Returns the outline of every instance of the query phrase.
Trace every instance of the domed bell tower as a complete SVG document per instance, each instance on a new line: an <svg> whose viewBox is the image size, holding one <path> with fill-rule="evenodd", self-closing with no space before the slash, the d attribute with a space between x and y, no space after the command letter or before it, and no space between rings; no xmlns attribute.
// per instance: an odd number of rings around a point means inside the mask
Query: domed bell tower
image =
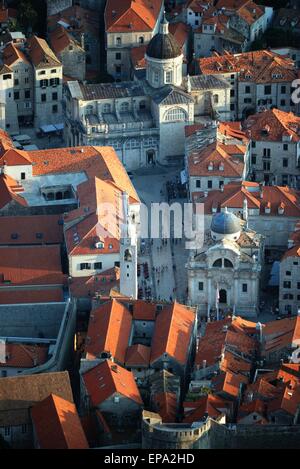
<svg viewBox="0 0 300 469"><path fill-rule="evenodd" d="M146 70L146 77L149 84L154 88L159 88L168 85L181 86L182 82L182 75L183 55L180 47L173 35L169 31L169 24L165 15L160 25L159 33L153 37L147 47L145 57L147 65Z"/></svg>

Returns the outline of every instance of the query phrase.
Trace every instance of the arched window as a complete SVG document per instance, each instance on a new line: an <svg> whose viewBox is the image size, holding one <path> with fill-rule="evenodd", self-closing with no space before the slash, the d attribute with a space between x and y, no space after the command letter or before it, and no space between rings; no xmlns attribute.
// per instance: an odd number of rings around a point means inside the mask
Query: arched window
<svg viewBox="0 0 300 469"><path fill-rule="evenodd" d="M220 95L217 94L213 95L213 102L216 104L220 103L219 102L219 96Z"/></svg>
<svg viewBox="0 0 300 469"><path fill-rule="evenodd" d="M126 249L124 255L124 261L127 262L131 262L132 260L132 254L130 250L128 249Z"/></svg>
<svg viewBox="0 0 300 469"><path fill-rule="evenodd" d="M111 104L107 103L105 105L104 103L103 109L103 113L111 113Z"/></svg>
<svg viewBox="0 0 300 469"><path fill-rule="evenodd" d="M213 267L222 267L222 259L218 259L213 263Z"/></svg>
<svg viewBox="0 0 300 469"><path fill-rule="evenodd" d="M183 109L179 108L173 108L166 113L165 118L166 121L186 121L187 119L187 115L185 111Z"/></svg>
<svg viewBox="0 0 300 469"><path fill-rule="evenodd" d="M224 259L224 267L233 268L233 265L231 261L227 259Z"/></svg>
<svg viewBox="0 0 300 469"><path fill-rule="evenodd" d="M142 44L144 43L144 38L145 37L141 36L139 38L139 43Z"/></svg>
<svg viewBox="0 0 300 469"><path fill-rule="evenodd" d="M129 103L127 102L123 102L120 107L120 112L128 112L129 110Z"/></svg>

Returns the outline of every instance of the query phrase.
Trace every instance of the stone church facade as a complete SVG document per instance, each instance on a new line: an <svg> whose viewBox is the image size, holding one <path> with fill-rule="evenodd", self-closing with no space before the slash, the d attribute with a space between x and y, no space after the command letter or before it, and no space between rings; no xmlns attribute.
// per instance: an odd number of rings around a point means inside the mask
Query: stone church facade
<svg viewBox="0 0 300 469"><path fill-rule="evenodd" d="M210 232L205 232L205 240L202 249L191 253L187 266L188 272L188 281L189 303L193 305L198 305L199 314L210 318L217 315L217 308L220 314L230 311L241 316L256 317L259 300L259 286L264 247L263 237L247 227L247 223L226 210L226 211L215 214L212 220Z"/></svg>
<svg viewBox="0 0 300 469"><path fill-rule="evenodd" d="M201 77L196 81L182 75L183 54L173 35L169 34L169 23L164 18L161 24L159 33L153 37L147 47L145 57L147 65L146 79L117 83L88 85L73 81L67 83L65 89L65 143L70 146L82 145L113 146L127 170L158 164L170 165L184 159L185 126L193 124L198 116L198 108L194 105L204 97L210 101L209 114L211 118L220 105L222 116L226 115L227 103L229 116L228 86L226 82L217 78L208 81L205 77ZM221 99L216 99L217 94Z"/></svg>

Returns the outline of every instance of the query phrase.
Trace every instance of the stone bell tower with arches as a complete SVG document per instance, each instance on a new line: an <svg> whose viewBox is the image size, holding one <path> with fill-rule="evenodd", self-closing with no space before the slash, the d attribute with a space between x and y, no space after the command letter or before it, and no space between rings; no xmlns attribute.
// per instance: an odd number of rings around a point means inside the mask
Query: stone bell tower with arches
<svg viewBox="0 0 300 469"><path fill-rule="evenodd" d="M128 195L125 191L122 195L123 222L121 228L120 253L120 293L137 300L138 292L137 265L137 238L135 222L132 219L129 212L129 206Z"/></svg>

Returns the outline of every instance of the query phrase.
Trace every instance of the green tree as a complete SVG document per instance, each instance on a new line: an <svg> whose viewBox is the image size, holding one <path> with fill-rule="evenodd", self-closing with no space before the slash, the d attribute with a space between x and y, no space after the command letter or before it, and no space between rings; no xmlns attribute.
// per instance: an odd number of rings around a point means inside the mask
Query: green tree
<svg viewBox="0 0 300 469"><path fill-rule="evenodd" d="M36 10L34 8L31 1L29 0L22 0L18 8L18 13L17 20L19 24L25 31L28 31L28 29L34 30L38 22L38 14Z"/></svg>

